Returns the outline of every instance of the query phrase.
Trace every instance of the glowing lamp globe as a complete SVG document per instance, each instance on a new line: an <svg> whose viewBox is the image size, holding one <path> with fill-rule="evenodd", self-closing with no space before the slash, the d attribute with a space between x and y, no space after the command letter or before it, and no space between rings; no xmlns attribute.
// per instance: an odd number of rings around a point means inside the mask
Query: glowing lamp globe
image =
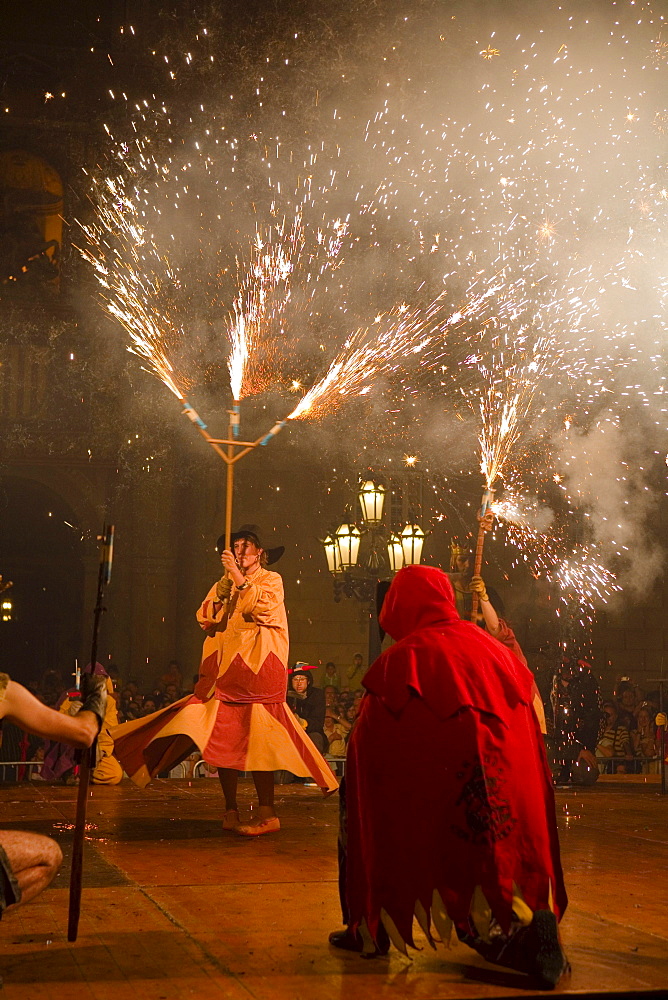
<svg viewBox="0 0 668 1000"><path fill-rule="evenodd" d="M389 539L387 547L390 567L391 571L395 573L404 566L404 556L401 538L397 534L392 534Z"/></svg>
<svg viewBox="0 0 668 1000"><path fill-rule="evenodd" d="M340 569L343 571L349 570L356 566L360 543L361 534L358 528L352 523L342 523L337 530L335 538L338 551Z"/></svg>
<svg viewBox="0 0 668 1000"><path fill-rule="evenodd" d="M337 542L331 535L327 535L323 542L327 562L328 570L333 574L341 573L341 567L339 554L339 550Z"/></svg>
<svg viewBox="0 0 668 1000"><path fill-rule="evenodd" d="M364 521L371 525L379 524L382 520L385 495L385 488L381 485L377 485L372 481L363 482L358 495Z"/></svg>
<svg viewBox="0 0 668 1000"><path fill-rule="evenodd" d="M421 558L423 545L425 537L424 531L417 525L406 525L401 532L401 544L404 560L404 565L419 565Z"/></svg>

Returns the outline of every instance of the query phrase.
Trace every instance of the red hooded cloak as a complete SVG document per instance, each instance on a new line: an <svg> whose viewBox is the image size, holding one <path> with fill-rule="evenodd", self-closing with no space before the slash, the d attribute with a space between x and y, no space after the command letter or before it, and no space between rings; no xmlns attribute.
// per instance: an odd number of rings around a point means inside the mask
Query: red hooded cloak
<svg viewBox="0 0 668 1000"><path fill-rule="evenodd" d="M383 605L379 623L397 642L373 663L362 682L367 690L349 744L347 770L347 869L345 890L350 930L367 929L375 941L381 916L395 943L411 943L414 914L428 934L433 920L442 935L449 920L466 933L472 909L485 912L507 934L521 899L530 911L552 908L559 920L567 904L560 861L553 790L542 739L532 702L533 676L514 654L478 626L459 618L449 577L437 568L409 566L397 573Z"/></svg>

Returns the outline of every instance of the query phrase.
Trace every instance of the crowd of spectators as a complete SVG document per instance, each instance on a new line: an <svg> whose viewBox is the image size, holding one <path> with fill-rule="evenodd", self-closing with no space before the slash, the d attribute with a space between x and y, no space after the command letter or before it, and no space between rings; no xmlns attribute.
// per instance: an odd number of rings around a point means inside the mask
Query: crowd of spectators
<svg viewBox="0 0 668 1000"><path fill-rule="evenodd" d="M158 709L173 703L193 689L198 677L194 677L190 686L185 685L177 661L171 661L157 684L143 689L132 679L123 685L118 667L109 662L106 668L113 685L118 711L119 722L125 722L149 715ZM0 748L0 780L22 780L26 778L39 779L40 769L26 765L42 763L51 748L48 741L27 734L5 720ZM26 682L25 686L44 704L58 711L66 711L70 702L68 695L74 688L74 676L54 669L48 669L38 679ZM25 766L2 766L4 762L20 762L25 762ZM74 780L70 767L68 780ZM72 767L75 760L72 753Z"/></svg>
<svg viewBox="0 0 668 1000"><path fill-rule="evenodd" d="M621 678L612 697L603 702L600 693L600 680L591 664L581 657L564 653L553 675L550 696L551 713L547 717L547 749L555 784L559 786L571 784L593 784L601 774L654 774L659 772L666 717L660 710L660 691L644 692L628 677Z"/></svg>
<svg viewBox="0 0 668 1000"><path fill-rule="evenodd" d="M628 678L623 678L618 685L613 698L603 703L604 718L596 749L596 755L601 773L655 773L659 770L660 740L660 725L663 721L659 711L659 692L644 693Z"/></svg>
<svg viewBox="0 0 668 1000"><path fill-rule="evenodd" d="M658 692L645 693L627 677L621 679L612 698L601 703L599 696L591 699L590 715L594 735L598 724L598 736L582 744L595 746L595 759L590 762L601 773L658 773L661 748L661 733L665 720L660 713ZM345 758L350 735L364 692L361 682L365 669L361 654L356 654L350 666L342 668L331 661L317 667L298 662L290 674L287 693L288 703L320 752L333 759ZM133 680L122 683L118 669L111 663L107 669L114 685L120 723L141 718L175 702L193 690L199 677L195 675L187 685L177 662L172 660L156 685L143 689ZM43 743L6 723L0 757L0 761L40 761L43 757ZM48 706L58 709L72 684L57 671L47 669L38 681L28 684L29 690ZM563 663L556 680L568 688L569 674ZM567 716L573 716L573 699L569 698L565 703ZM592 671L582 671L569 681L571 685ZM579 708L584 707L586 701L581 694L576 700ZM582 733L576 733L576 738L583 742ZM552 693L553 709L558 709Z"/></svg>
<svg viewBox="0 0 668 1000"><path fill-rule="evenodd" d="M290 675L287 694L288 703L321 753L337 759L345 758L349 736L363 695L361 681L365 670L361 654L357 654L349 667L339 668L332 662L316 667L297 663ZM117 667L111 662L106 668L112 680L118 711L119 722L126 722L147 716L192 692L198 680L198 675L192 676L190 684L185 683L177 661L172 660L157 684L143 687L134 680L123 681ZM46 748L43 741L5 723L4 738L0 752L0 765L4 761L42 762ZM26 685L44 704L58 710L73 686L73 679L55 670L46 670L39 679ZM6 781L39 776L39 769L25 769L19 776L15 767L3 775ZM193 755L194 764L200 755Z"/></svg>

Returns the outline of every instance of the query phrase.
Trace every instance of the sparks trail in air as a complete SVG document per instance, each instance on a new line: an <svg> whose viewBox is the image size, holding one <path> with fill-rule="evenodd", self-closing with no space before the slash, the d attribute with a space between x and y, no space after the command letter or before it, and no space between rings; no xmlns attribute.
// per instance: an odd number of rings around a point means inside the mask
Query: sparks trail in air
<svg viewBox="0 0 668 1000"><path fill-rule="evenodd" d="M503 478L505 468L509 462L514 448L525 430L536 395L540 392L555 360L551 353L555 344L544 338L529 345L528 360L517 360L523 353L519 334L511 338L503 331L498 337L493 336L494 348L485 370L487 383L478 400L478 407L481 423L479 438L481 457L480 467L487 489L492 488L499 477Z"/></svg>
<svg viewBox="0 0 668 1000"><path fill-rule="evenodd" d="M252 246L252 254L249 265L237 260L238 290L228 320L228 334L231 346L228 363L232 393L235 400L263 391L276 381L276 362L285 358L287 338L281 323L292 294L291 281L302 260L306 242L301 209L288 227L285 219L270 228L265 240L258 230ZM347 229L347 222L336 220L329 231L318 229L316 233L316 246L323 252L320 262L312 252L306 266L309 270L306 283L307 293L301 304L302 310L315 299L319 280L338 265Z"/></svg>
<svg viewBox="0 0 668 1000"><path fill-rule="evenodd" d="M124 186L123 177L92 179L96 213L95 222L80 225L89 245L79 250L93 268L101 290L100 296L105 308L125 329L130 339L128 350L142 359L144 368L156 376L181 401L190 384L187 376L176 369L170 360L169 353L182 337L182 332L169 315L168 298L170 290L179 285L179 278L146 231L136 207Z"/></svg>
<svg viewBox="0 0 668 1000"><path fill-rule="evenodd" d="M518 549L521 558L530 568L534 576L543 577L559 588L561 601L568 609L576 605L592 621L596 608L621 589L614 573L601 563L599 554L594 546L588 545L569 550L559 531L547 530L553 522L554 514L534 497L527 497L511 489L504 491L503 497L493 502L492 509L495 515L504 524L506 537L509 543Z"/></svg>
<svg viewBox="0 0 668 1000"><path fill-rule="evenodd" d="M276 218L276 204L270 206L270 223L257 223L249 248L236 256L236 291L226 312L224 301L225 275L228 269L216 259L216 243L222 239L220 216L201 229L198 267L173 264L173 257L183 256L173 233L165 233L165 215L178 215L180 197L189 192L183 176L193 165L175 166L173 156L160 163L154 158L146 140L137 140L132 148L118 143L106 166L92 177L91 199L96 213L93 222L80 224L87 244L79 250L95 271L104 308L120 322L130 337L129 350L142 358L145 368L156 376L180 399L201 375L193 361L187 372L174 361L176 355L187 353L192 357L198 353L197 337L192 332L192 303L204 282L210 303L208 325L225 329L217 360L227 360L234 400L265 390L285 376L280 367L290 353L283 321L297 283L299 308L306 312L317 297L320 281L339 266L348 223L339 219L304 230L304 197L293 218ZM201 260L209 258L212 272L201 274Z"/></svg>
<svg viewBox="0 0 668 1000"><path fill-rule="evenodd" d="M481 423L478 437L481 458L480 467L487 489L491 489L498 478L502 478L518 442L529 426L537 399L543 398L552 378L564 368L564 354L555 337L541 332L546 326L540 314L540 308L527 293L527 284L524 276L512 282L508 281L505 269L495 275L494 282L478 281L468 291L472 296L478 284L483 290L476 300L481 304L476 316L478 329L469 332L465 343L469 351L457 374L461 383L461 370L469 369L471 376L466 387L460 384L459 391Z"/></svg>
<svg viewBox="0 0 668 1000"><path fill-rule="evenodd" d="M642 404L665 433L663 358L666 301L665 220L668 198L664 156L656 136L662 135L665 101L659 81L667 65L660 20L648 4L616 3L592 16L567 3L514 29L512 15L502 16L489 37L463 8L459 16L416 22L411 14L383 46L384 73L376 113L370 115L360 156L358 108L348 105L314 119L302 157L301 186L289 180L290 144L279 128L270 135L259 116L251 125L261 165L258 185L277 209L261 209L243 248L232 252L241 262L235 289L218 299L222 327L256 338L249 352L241 342L236 378L243 394L267 386L261 368L296 372L282 362L293 335L287 316L297 302L295 270L273 279L297 259L289 238L300 209L320 220L350 211L356 248L345 247L349 270L340 277L338 344L345 330L356 330L291 417L323 416L348 397L369 393L374 379L398 375L395 359L417 347L422 374L433 370L428 360L439 338L415 321L415 339L395 354L392 330L403 318L390 304L414 300L409 279L418 271L429 289L447 284L455 301L468 298L468 288L495 288L502 273L502 304L449 331L444 363L448 388L461 392L481 425L481 463L486 482L520 471L540 482L555 472L549 440L560 432L565 412L585 427L604 403L621 409ZM148 170L157 170L155 185L136 191L140 214L182 210L187 201L203 219L207 211L201 183L209 178L218 199L243 216L250 197L233 179L248 173L247 132L234 139L225 116L210 115L202 104L179 152L161 122L145 145ZM364 309L350 291L357 274L368 286L371 272L389 277L383 288L384 300ZM319 293L299 297L312 328L327 325ZM157 328L163 339L163 358L176 366L173 342L183 325L161 326L159 310ZM258 238L268 250L265 275L252 276ZM173 287L188 285L181 260L170 256ZM357 267L362 247L383 261L377 269ZM539 415L544 437L537 461L533 415ZM282 238L275 240L265 222L284 218ZM257 81L258 108L269 92L262 73ZM562 542L550 565L567 559L572 547ZM193 58L189 50L178 71L171 61L169 73L187 72ZM424 58L405 61L410 38ZM407 389L395 406L407 409L413 389ZM376 355L368 350L377 331L381 334ZM402 292L387 287L401 273ZM221 241L207 222L205 239ZM525 537L523 545L540 549L541 541ZM267 297L253 295L266 279ZM310 383L301 366L296 382ZM378 325L369 321L376 312L386 318ZM453 394L442 392L446 411ZM426 378L415 392L429 392ZM169 159L155 155L171 146ZM154 246L170 245L154 235ZM567 534L559 522L553 533ZM602 561L592 548L591 562Z"/></svg>
<svg viewBox="0 0 668 1000"><path fill-rule="evenodd" d="M621 590L614 573L598 561L595 551L586 546L571 554L560 562L551 578L558 585L562 592L562 602L568 606L574 604L583 609L588 607L592 613L600 603L606 603L612 594Z"/></svg>
<svg viewBox="0 0 668 1000"><path fill-rule="evenodd" d="M360 328L345 342L323 377L310 388L287 419L317 419L333 411L347 399L353 396L366 396L380 378L388 377L406 368L412 357L420 356L423 366L430 368L435 367L448 349L447 338L448 331L462 324L482 307L490 292L471 296L465 304L448 315L445 308L445 291L425 308L410 307L404 303L385 314L378 315L372 326Z"/></svg>
<svg viewBox="0 0 668 1000"><path fill-rule="evenodd" d="M563 352L563 388L583 412L596 407L602 391L616 394L628 406L637 401L656 413L664 381L651 359L659 354L665 323L659 298L665 279L665 224L668 202L664 152L657 140L665 108L658 70L665 70L665 28L657 6L614 4L606 14L563 5L541 24L540 14L529 29L502 16L488 38L473 35L480 25L461 16L424 40L435 56L439 38L444 60L454 53L470 75L472 87L444 89L435 111L433 80L416 68L412 103L389 86L387 99L367 124L366 140L371 156L386 166L379 198L389 216L408 218L415 232L416 252L466 283L472 274L503 267L512 282L523 273L528 296L538 305L544 336L556 337Z"/></svg>

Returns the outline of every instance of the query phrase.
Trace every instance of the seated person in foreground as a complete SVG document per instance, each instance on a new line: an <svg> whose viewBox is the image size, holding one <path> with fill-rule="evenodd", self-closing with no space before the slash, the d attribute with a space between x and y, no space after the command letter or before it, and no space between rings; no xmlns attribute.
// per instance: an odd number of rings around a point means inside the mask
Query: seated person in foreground
<svg viewBox="0 0 668 1000"><path fill-rule="evenodd" d="M325 736L323 730L325 718L325 695L323 690L315 686L313 682L313 672L315 668L301 662L296 664L290 675L290 689L294 697L293 704L295 714L302 720L306 722L305 731L321 754L327 751Z"/></svg>
<svg viewBox="0 0 668 1000"><path fill-rule="evenodd" d="M75 716L64 714L46 706L21 685L11 680L7 674L0 673L0 727L4 718L31 734L79 748L89 748L97 736L105 714L107 693L100 677L85 678L83 706ZM62 862L62 853L57 843L51 838L34 833L12 830L0 830L0 918L5 909L27 903L50 884Z"/></svg>

